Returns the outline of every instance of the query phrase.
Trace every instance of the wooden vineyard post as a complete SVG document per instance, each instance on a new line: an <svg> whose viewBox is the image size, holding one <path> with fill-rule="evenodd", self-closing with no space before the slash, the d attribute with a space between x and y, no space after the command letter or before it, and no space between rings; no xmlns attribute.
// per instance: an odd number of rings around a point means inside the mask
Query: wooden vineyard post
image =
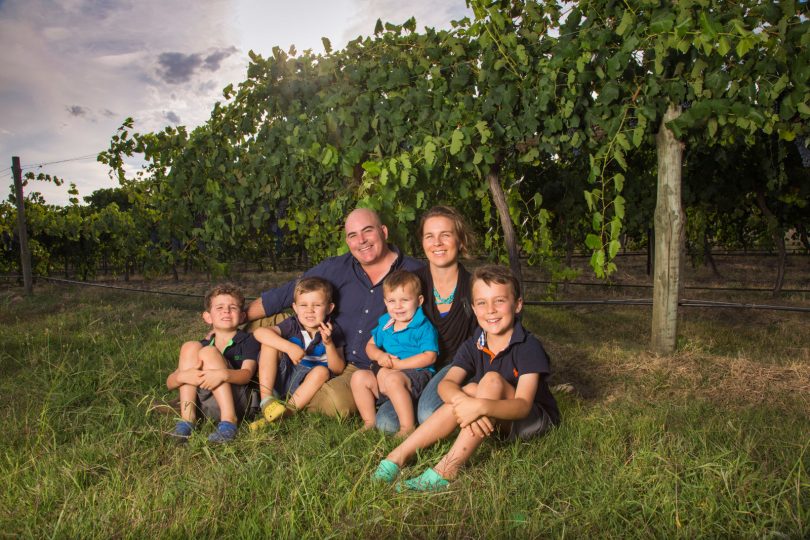
<svg viewBox="0 0 810 540"><path fill-rule="evenodd" d="M23 277L24 287L27 295L33 294L33 284L30 251L28 245L27 231L24 205L20 159L18 156L12 156L12 168L17 209L18 225L18 233L20 248L21 265Z"/></svg>
<svg viewBox="0 0 810 540"><path fill-rule="evenodd" d="M682 206L681 192L682 160L683 149L681 143L667 127L666 123L677 118L681 112L680 106L670 104L661 123L660 129L656 137L658 161L658 177L657 200L654 218L655 229L653 283L652 350L659 354L672 354L676 349L678 306L680 291L681 271L683 264L684 224L685 218Z"/></svg>
<svg viewBox="0 0 810 540"><path fill-rule="evenodd" d="M500 183L499 172L498 168L494 168L487 176L490 191L499 216L504 235L504 240L508 253L511 271L523 287L522 271L519 256L519 251L514 227L512 223L505 195Z"/></svg>

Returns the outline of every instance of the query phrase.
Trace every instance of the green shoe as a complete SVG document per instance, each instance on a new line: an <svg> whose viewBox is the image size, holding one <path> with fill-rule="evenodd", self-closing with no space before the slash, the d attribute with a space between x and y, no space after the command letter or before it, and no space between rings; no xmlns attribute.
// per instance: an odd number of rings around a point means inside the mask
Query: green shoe
<svg viewBox="0 0 810 540"><path fill-rule="evenodd" d="M379 464L372 476L372 480L388 484L392 484L399 474L400 470L399 466L389 460L383 459Z"/></svg>
<svg viewBox="0 0 810 540"><path fill-rule="evenodd" d="M265 419L268 423L272 423L282 417L286 410L284 404L276 400L274 400L269 402L262 408L262 412Z"/></svg>
<svg viewBox="0 0 810 540"><path fill-rule="evenodd" d="M429 468L419 476L411 479L400 482L397 486L397 492L408 490L422 492L437 492L446 490L450 482L444 478L432 468Z"/></svg>

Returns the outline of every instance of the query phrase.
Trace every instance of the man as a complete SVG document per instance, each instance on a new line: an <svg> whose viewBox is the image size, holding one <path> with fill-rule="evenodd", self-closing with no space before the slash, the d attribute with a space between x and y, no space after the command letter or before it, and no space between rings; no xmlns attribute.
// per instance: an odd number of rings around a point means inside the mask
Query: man
<svg viewBox="0 0 810 540"><path fill-rule="evenodd" d="M336 294L335 301L337 309L331 316L344 331L346 339L345 356L348 364L343 373L327 382L310 401L307 410L334 416L344 416L357 411L351 392L350 382L352 374L359 369L369 369L372 364L364 351L371 331L385 310L382 287L383 280L392 270L403 269L413 271L423 266L421 262L401 254L397 248L387 243L388 229L373 210L358 207L348 215L345 224L345 239L350 253L327 259L304 273L304 277L318 276L329 280L334 286ZM249 321L277 313L291 306L295 284L294 280L273 289L263 292L260 297L249 305L247 314Z"/></svg>

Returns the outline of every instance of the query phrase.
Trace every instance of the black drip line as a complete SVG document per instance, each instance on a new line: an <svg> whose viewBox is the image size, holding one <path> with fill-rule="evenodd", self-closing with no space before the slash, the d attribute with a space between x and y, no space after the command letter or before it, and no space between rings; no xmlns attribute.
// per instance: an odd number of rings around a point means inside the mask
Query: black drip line
<svg viewBox="0 0 810 540"><path fill-rule="evenodd" d="M810 307L785 306L745 303L736 303L702 300L695 300L683 299L679 301L679 306L692 307L750 309L810 313ZM621 300L572 300L550 301L538 301L524 300L524 305L552 307L561 306L607 305L624 306L636 305L647 306L652 306L652 299L625 299ZM105 288L115 290L171 296L176 296L194 298L203 298L205 295L167 291L160 291L81 281L40 276L36 278L56 283ZM0 276L7 279L21 279L22 276ZM246 300L253 300L255 297L246 297Z"/></svg>

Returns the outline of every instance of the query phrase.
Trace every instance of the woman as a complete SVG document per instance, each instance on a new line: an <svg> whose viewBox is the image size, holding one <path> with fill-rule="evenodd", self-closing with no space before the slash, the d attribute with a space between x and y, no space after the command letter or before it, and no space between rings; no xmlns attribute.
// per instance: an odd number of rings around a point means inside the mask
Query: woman
<svg viewBox="0 0 810 540"><path fill-rule="evenodd" d="M437 390L440 381L448 371L454 355L460 344L471 336L477 325L470 301L470 274L459 261L459 256L467 256L473 241L472 235L462 216L453 207L437 206L432 208L422 216L419 231L423 249L428 261L428 266L415 272L420 278L425 299L423 306L424 313L437 329L439 336L439 355L435 365L437 372L423 391L417 406L417 421L421 423L443 404ZM377 410L376 423L377 428L387 433L397 433L400 424L389 400Z"/></svg>

